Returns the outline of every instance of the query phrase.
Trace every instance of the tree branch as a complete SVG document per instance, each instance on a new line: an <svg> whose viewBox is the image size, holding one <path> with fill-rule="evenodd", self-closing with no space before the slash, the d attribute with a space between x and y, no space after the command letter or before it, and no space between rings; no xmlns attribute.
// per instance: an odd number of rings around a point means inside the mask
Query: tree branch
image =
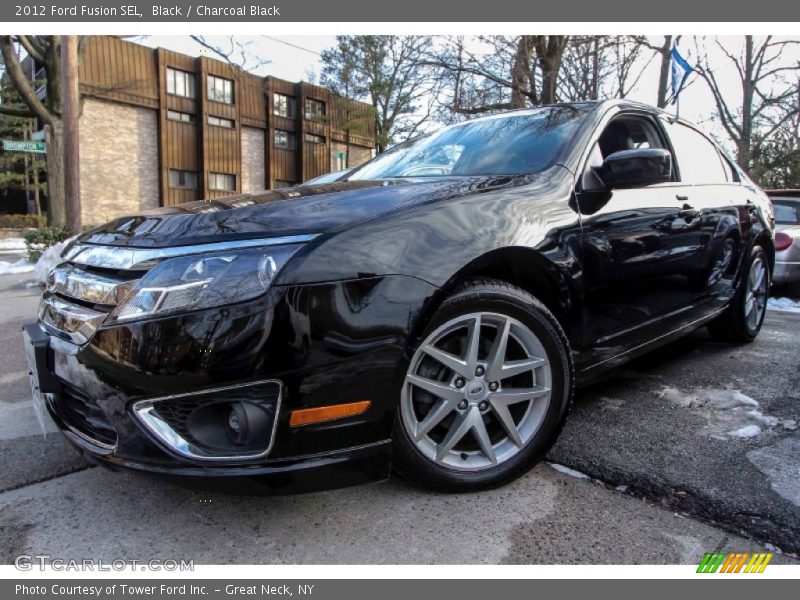
<svg viewBox="0 0 800 600"><path fill-rule="evenodd" d="M37 96L31 84L24 75L19 61L13 49L13 44L11 36L0 36L0 51L6 68L6 72L25 103L36 116L40 118L43 123L53 126L54 118Z"/></svg>
<svg viewBox="0 0 800 600"><path fill-rule="evenodd" d="M15 37L32 58L38 62L43 63L45 62L44 55L43 53L39 51L39 48L35 46L31 39L28 36L20 35Z"/></svg>
<svg viewBox="0 0 800 600"><path fill-rule="evenodd" d="M0 114L13 117L28 118L35 118L36 114L28 110L11 107L4 106L3 104L0 104Z"/></svg>

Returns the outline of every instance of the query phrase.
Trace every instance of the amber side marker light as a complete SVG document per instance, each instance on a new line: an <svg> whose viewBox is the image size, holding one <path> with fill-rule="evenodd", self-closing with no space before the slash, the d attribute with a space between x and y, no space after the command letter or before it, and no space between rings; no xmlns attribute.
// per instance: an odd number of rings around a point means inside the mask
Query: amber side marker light
<svg viewBox="0 0 800 600"><path fill-rule="evenodd" d="M352 403L334 405L304 409L295 410L291 412L289 425L295 427L330 421L363 414L371 406L371 401L366 400Z"/></svg>

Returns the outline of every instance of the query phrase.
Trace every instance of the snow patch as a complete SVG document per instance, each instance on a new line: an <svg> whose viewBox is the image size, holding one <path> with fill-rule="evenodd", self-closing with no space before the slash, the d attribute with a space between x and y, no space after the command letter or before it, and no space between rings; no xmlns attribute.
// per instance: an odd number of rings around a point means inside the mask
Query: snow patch
<svg viewBox="0 0 800 600"><path fill-rule="evenodd" d="M781 548L775 546L769 543L765 543L764 545L765 549L776 554L780 555L783 553L782 552Z"/></svg>
<svg viewBox="0 0 800 600"><path fill-rule="evenodd" d="M706 425L701 432L715 439L746 439L759 436L762 432L772 430L777 427L789 430L797 429L797 423L791 419L786 419L764 414L759 410L759 402L735 389L699 388L691 392L685 392L673 387L664 386L658 393L658 396L682 407L690 409L706 419Z"/></svg>
<svg viewBox="0 0 800 600"><path fill-rule="evenodd" d="M740 407L758 407L759 403L755 400L737 390L707 390L705 395L712 407L719 410L728 410Z"/></svg>
<svg viewBox="0 0 800 600"><path fill-rule="evenodd" d="M61 255L66 246L76 237L72 237L47 248L42 254L35 266L34 273L36 281L43 285L46 285L48 276L51 270L63 262Z"/></svg>
<svg viewBox="0 0 800 600"><path fill-rule="evenodd" d="M0 239L0 254L26 252L26 247L24 238L12 237Z"/></svg>
<svg viewBox="0 0 800 600"><path fill-rule="evenodd" d="M769 298L767 302L767 309L784 312L800 313L800 301L793 300L789 298L781 297L783 298Z"/></svg>
<svg viewBox="0 0 800 600"><path fill-rule="evenodd" d="M557 471L568 476L580 479L590 479L589 476L579 471L571 469L563 465L556 463L550 463L546 463L552 468Z"/></svg>
<svg viewBox="0 0 800 600"><path fill-rule="evenodd" d="M0 275L4 275L15 274L33 271L35 266L26 259L28 258L23 258L16 261L17 262L0 261Z"/></svg>
<svg viewBox="0 0 800 600"><path fill-rule="evenodd" d="M619 410L625 405L625 400L617 398L605 397L601 397L598 401L601 408L610 410L615 411Z"/></svg>
<svg viewBox="0 0 800 600"><path fill-rule="evenodd" d="M731 437L738 438L748 438L757 437L761 432L761 428L756 425L748 425L741 428L731 431L726 433Z"/></svg>

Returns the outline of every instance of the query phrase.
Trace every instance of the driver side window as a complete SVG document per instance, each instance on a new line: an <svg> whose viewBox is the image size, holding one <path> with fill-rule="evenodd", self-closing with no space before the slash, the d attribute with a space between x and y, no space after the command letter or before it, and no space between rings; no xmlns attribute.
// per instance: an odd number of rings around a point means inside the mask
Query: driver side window
<svg viewBox="0 0 800 600"><path fill-rule="evenodd" d="M653 122L645 117L628 115L615 118L609 123L592 148L585 166L581 179L582 188L587 191L606 189L600 175L600 171L604 160L614 153L625 150L656 148L666 148Z"/></svg>

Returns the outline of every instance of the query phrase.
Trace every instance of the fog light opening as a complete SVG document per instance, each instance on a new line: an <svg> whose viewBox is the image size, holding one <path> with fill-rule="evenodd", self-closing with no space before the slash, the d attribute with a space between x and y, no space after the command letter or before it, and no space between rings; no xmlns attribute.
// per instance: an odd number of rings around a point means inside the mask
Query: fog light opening
<svg viewBox="0 0 800 600"><path fill-rule="evenodd" d="M272 448L277 426L277 417L281 403L281 382L274 380L264 380L259 382L222 387L195 392L142 400L134 403L131 409L137 420L158 442L177 455L197 461L228 461L251 460L267 456Z"/></svg>
<svg viewBox="0 0 800 600"><path fill-rule="evenodd" d="M222 401L201 406L190 413L186 421L187 432L195 445L207 452L223 455L228 454L238 455L251 454L259 454L265 452L271 440L274 422L274 406L243 401Z"/></svg>

